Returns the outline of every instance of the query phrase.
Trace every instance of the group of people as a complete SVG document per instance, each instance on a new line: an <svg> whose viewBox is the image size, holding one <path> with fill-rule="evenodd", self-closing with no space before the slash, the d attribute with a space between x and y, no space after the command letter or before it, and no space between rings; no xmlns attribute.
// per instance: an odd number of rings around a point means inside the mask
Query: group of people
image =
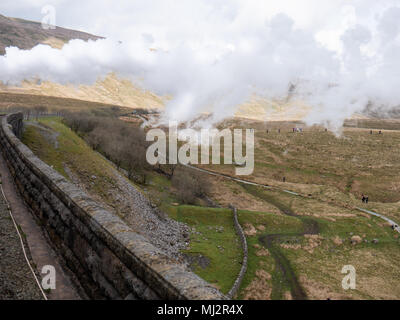
<svg viewBox="0 0 400 320"><path fill-rule="evenodd" d="M295 132L303 132L303 128L292 128L292 131ZM269 129L266 129L266 133L268 134L269 133ZM278 132L279 133L281 133L281 129L279 127Z"/></svg>
<svg viewBox="0 0 400 320"><path fill-rule="evenodd" d="M292 130L293 133L298 132L303 132L303 128L299 128L293 127ZM382 130L379 130L378 133L380 135L384 134L383 133ZM370 134L372 135L373 134L373 130L370 130ZM280 127L278 130L278 133L282 132L281 131ZM325 128L325 132L329 131L327 130L329 129ZM269 133L269 129L268 130L267 128L266 133Z"/></svg>
<svg viewBox="0 0 400 320"><path fill-rule="evenodd" d="M367 195L362 194L362 202L364 203L368 203L369 199Z"/></svg>

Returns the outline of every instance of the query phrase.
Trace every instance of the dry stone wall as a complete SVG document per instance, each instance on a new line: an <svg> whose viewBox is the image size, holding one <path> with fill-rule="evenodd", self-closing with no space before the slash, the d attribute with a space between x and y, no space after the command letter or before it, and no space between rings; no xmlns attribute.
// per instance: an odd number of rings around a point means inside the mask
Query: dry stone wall
<svg viewBox="0 0 400 320"><path fill-rule="evenodd" d="M23 125L23 117L22 112L1 117L0 146L19 191L42 225L56 250L60 253L69 269L74 273L88 296L93 299L223 299L227 298L216 289L163 252L151 244L143 237L134 232L119 218L103 208L75 185L71 183L33 154L31 150L20 141Z"/></svg>
<svg viewBox="0 0 400 320"><path fill-rule="evenodd" d="M243 257L241 269L230 291L228 292L227 297L232 298L236 295L241 285L243 279L247 270L248 258L248 249L246 237L240 224L238 220L237 208L231 205L230 208L232 209L233 215L233 220L235 229L238 236L239 237L243 252Z"/></svg>

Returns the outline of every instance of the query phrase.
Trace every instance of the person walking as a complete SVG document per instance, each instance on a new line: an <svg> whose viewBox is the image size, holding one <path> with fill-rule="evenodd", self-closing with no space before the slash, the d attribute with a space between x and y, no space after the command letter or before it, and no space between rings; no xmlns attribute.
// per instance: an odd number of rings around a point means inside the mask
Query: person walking
<svg viewBox="0 0 400 320"><path fill-rule="evenodd" d="M365 203L368 204L369 198L368 196L365 196Z"/></svg>
<svg viewBox="0 0 400 320"><path fill-rule="evenodd" d="M365 203L365 197L363 193L362 196L362 202Z"/></svg>

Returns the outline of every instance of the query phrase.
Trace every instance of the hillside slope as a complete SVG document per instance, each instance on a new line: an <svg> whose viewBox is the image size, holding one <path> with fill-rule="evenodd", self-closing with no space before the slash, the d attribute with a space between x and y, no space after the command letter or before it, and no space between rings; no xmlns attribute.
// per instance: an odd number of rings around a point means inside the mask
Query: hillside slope
<svg viewBox="0 0 400 320"><path fill-rule="evenodd" d="M60 85L56 83L48 82L40 82L24 81L19 87L11 86L6 86L0 82L0 92L21 93L76 99L95 102L135 108L160 108L164 105L162 99L150 92L141 89L130 82L131 81L119 78L114 74L110 74L103 80L99 80L93 85L78 86L66 85ZM0 55L5 55L5 47L15 46L21 49L30 49L39 44L46 44L59 49L67 42L72 39L95 40L102 38L97 36L82 32L58 27L53 30L46 30L41 27L41 23L15 18L11 18L0 15Z"/></svg>
<svg viewBox="0 0 400 320"><path fill-rule="evenodd" d="M83 32L57 27L53 31L52 29L46 30L41 27L41 23L15 18L11 18L0 15L0 54L5 54L5 48L11 46L15 46L21 49L30 49L40 43L47 44L60 48L62 44L72 39L81 39L86 41L90 39L95 40L100 38L100 37Z"/></svg>
<svg viewBox="0 0 400 320"><path fill-rule="evenodd" d="M6 86L0 82L0 92L18 93L69 98L133 108L155 109L163 109L167 97L162 97L142 88L128 80L121 78L115 74L109 74L104 79L100 79L92 85L84 85L76 86L59 84L46 81L25 81L19 86ZM38 44L46 44L59 49L71 39L94 40L101 38L87 33L57 27L55 30L43 30L39 22L35 22L14 18L10 18L0 15L0 55L5 54L5 48L9 46L15 46L22 49L29 49ZM236 116L256 120L273 121L296 120L304 119L310 111L310 107L301 102L292 103L290 104L277 101L268 101L258 97L254 97L237 108Z"/></svg>

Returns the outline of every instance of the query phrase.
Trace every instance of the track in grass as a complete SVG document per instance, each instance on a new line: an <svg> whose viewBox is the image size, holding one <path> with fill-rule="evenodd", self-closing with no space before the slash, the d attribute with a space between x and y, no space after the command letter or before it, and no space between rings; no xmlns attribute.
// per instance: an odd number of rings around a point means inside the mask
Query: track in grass
<svg viewBox="0 0 400 320"><path fill-rule="evenodd" d="M259 241L270 251L271 255L275 261L276 267L275 271L272 277L273 288L272 289L271 298L275 300L282 299L285 289L285 288L289 288L292 298L296 300L307 300L307 295L304 289L299 282L298 278L293 269L289 261L283 253L281 249L275 243L285 237L292 236L302 236L306 234L319 234L319 225L313 218L296 215L291 208L278 200L253 186L246 184L241 184L248 192L257 197L270 203L278 208L283 214L300 219L303 224L303 231L298 233L263 234L259 237Z"/></svg>

